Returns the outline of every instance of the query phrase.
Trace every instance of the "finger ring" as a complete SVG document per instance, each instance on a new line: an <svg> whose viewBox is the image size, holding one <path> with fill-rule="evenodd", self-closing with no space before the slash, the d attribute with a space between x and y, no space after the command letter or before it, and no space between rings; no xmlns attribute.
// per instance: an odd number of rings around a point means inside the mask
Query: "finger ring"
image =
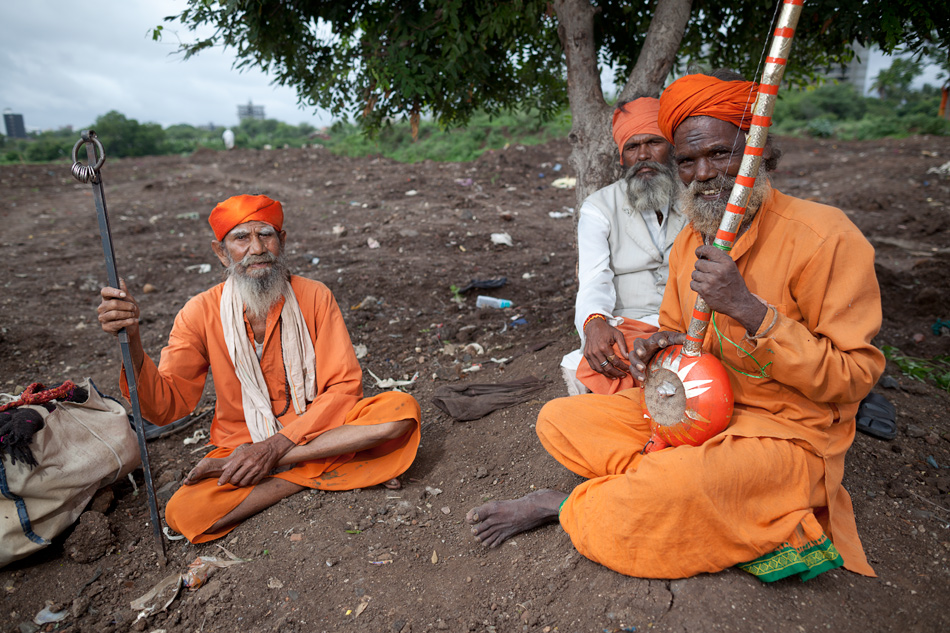
<svg viewBox="0 0 950 633"><path fill-rule="evenodd" d="M610 362L606 360L600 364L600 367L606 367L609 363Z"/></svg>

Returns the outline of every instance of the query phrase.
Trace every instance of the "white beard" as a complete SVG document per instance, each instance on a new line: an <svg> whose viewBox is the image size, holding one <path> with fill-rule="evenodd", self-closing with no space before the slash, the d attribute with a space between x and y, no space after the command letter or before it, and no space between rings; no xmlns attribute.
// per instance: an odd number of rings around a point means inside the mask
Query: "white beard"
<svg viewBox="0 0 950 633"><path fill-rule="evenodd" d="M705 201L700 196L700 192L712 189L719 189L731 192L736 180L725 175L721 175L715 179L701 183L695 180L679 192L679 205L682 212L688 218L691 225L705 237L715 236L719 228L726 210L728 196L715 201ZM741 222L740 228L746 227L751 223L768 194L769 189L768 178L759 176L756 181L750 193L746 211Z"/></svg>
<svg viewBox="0 0 950 633"><path fill-rule="evenodd" d="M228 276L234 279L235 288L243 302L248 313L252 316L259 318L265 318L273 306L281 299L288 283L289 273L282 253L276 257L269 253L265 255L248 255L240 262L235 262L229 258ZM246 268L252 264L265 262L273 264L270 268L259 275L250 274Z"/></svg>
<svg viewBox="0 0 950 633"><path fill-rule="evenodd" d="M638 213L649 210L663 210L672 201L676 188L676 180L671 166L651 161L640 161L625 170L624 176L627 186L627 197L633 212ZM656 170L655 174L648 178L641 178L635 175L638 170L644 166L648 166Z"/></svg>

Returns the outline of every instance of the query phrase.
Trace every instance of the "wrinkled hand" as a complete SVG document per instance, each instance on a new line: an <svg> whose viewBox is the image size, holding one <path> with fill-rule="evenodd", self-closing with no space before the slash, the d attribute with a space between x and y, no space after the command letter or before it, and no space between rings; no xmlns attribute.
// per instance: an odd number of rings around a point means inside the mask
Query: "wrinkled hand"
<svg viewBox="0 0 950 633"><path fill-rule="evenodd" d="M222 471L217 483L221 485L230 484L240 487L255 485L259 482L276 468L280 459L294 446L293 442L285 436L278 433L261 442L246 445L232 453Z"/></svg>
<svg viewBox="0 0 950 633"><path fill-rule="evenodd" d="M120 289L109 287L102 288L100 292L101 302L97 309L98 318L103 331L116 336L122 328L126 328L127 334L131 337L138 335L140 313L138 304L128 291L124 280L120 280Z"/></svg>
<svg viewBox="0 0 950 633"><path fill-rule="evenodd" d="M630 354L631 372L634 378L642 385L646 379L646 368L653 357L659 350L674 345L682 345L686 339L686 335L679 332L661 331L653 334L646 338L635 339L632 353Z"/></svg>
<svg viewBox="0 0 950 633"><path fill-rule="evenodd" d="M712 245L704 245L696 249L697 260L690 285L691 289L699 293L712 310L733 318L745 327L750 336L758 330L767 313L767 306L750 292L735 263L729 254Z"/></svg>
<svg viewBox="0 0 950 633"><path fill-rule="evenodd" d="M593 371L600 373L611 379L621 379L630 371L626 359L629 353L622 333L602 319L595 319L590 321L584 331L585 341L583 353L585 358ZM613 345L617 346L618 354L613 350Z"/></svg>

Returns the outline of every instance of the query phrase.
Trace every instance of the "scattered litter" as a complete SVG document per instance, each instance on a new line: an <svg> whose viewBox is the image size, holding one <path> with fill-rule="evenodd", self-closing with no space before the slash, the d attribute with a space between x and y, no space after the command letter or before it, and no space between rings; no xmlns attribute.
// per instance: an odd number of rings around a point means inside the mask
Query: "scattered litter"
<svg viewBox="0 0 950 633"><path fill-rule="evenodd" d="M441 489L436 488L428 486L426 486L424 490L433 496L437 496L443 492Z"/></svg>
<svg viewBox="0 0 950 633"><path fill-rule="evenodd" d="M473 180L470 178L461 178L459 179L455 179L455 183L465 187L471 186L473 184Z"/></svg>
<svg viewBox="0 0 950 633"><path fill-rule="evenodd" d="M51 601L47 601L45 607L34 616L33 621L36 624L41 626L50 623L54 623L62 621L69 615L69 611L66 609L56 612L52 610L53 603Z"/></svg>
<svg viewBox="0 0 950 633"><path fill-rule="evenodd" d="M480 279L473 279L465 286L458 290L459 293L465 293L473 289L493 289L502 287L507 283L507 279L505 276L496 278L479 280Z"/></svg>
<svg viewBox="0 0 950 633"><path fill-rule="evenodd" d="M349 204L351 206L360 206L361 204L360 202L356 201L350 201Z"/></svg>
<svg viewBox="0 0 950 633"><path fill-rule="evenodd" d="M480 344L473 342L466 345L463 349L464 352L475 355L483 355L485 352L484 348Z"/></svg>
<svg viewBox="0 0 950 633"><path fill-rule="evenodd" d="M537 276L535 273L527 272L522 274L522 279L529 280Z"/></svg>
<svg viewBox="0 0 950 633"><path fill-rule="evenodd" d="M926 459L927 464L936 469L939 469L940 467L933 456L928 456Z"/></svg>
<svg viewBox="0 0 950 633"><path fill-rule="evenodd" d="M376 249L380 248L380 244L376 239L372 238L368 238L367 241L368 247L371 249Z"/></svg>
<svg viewBox="0 0 950 633"><path fill-rule="evenodd" d="M351 310L357 310L372 307L379 304L380 302L376 297L372 296L366 296L361 302L353 306L351 306Z"/></svg>
<svg viewBox="0 0 950 633"><path fill-rule="evenodd" d="M491 240L492 244L498 245L502 245L513 246L512 237L507 233L491 233Z"/></svg>
<svg viewBox="0 0 950 633"><path fill-rule="evenodd" d="M548 214L550 218L556 219L560 219L567 218L572 216L572 214L567 212L554 211L550 211Z"/></svg>
<svg viewBox="0 0 950 633"><path fill-rule="evenodd" d="M513 320L511 324L512 328L517 327L525 325L529 325L526 319L522 318L518 318L514 320Z"/></svg>
<svg viewBox="0 0 950 633"><path fill-rule="evenodd" d="M376 386L381 389L390 389L396 387L408 386L413 384L418 378L418 372L409 380L396 380L391 378L381 379L372 372L370 369L365 370L369 373L376 382Z"/></svg>
<svg viewBox="0 0 950 633"><path fill-rule="evenodd" d="M318 265L320 261L320 258L318 257L312 257L310 261L310 264L313 265Z"/></svg>
<svg viewBox="0 0 950 633"><path fill-rule="evenodd" d="M378 565L382 565L389 564L393 563L393 560L389 559L391 560L370 561L370 564Z"/></svg>
<svg viewBox="0 0 950 633"><path fill-rule="evenodd" d="M563 189L570 189L575 188L576 184L576 178L572 177L563 177L555 180L551 183L552 187Z"/></svg>
<svg viewBox="0 0 950 633"><path fill-rule="evenodd" d="M274 577L270 577L267 582L267 587L271 589L280 589L284 587L284 583L278 579Z"/></svg>
<svg viewBox="0 0 950 633"><path fill-rule="evenodd" d="M137 620L145 618L159 611L165 611L178 595L183 584L193 590L201 586L214 569L227 567L248 561L239 558L222 546L217 545L230 559L224 560L214 557L199 556L189 566L187 572L180 574L171 574L163 579L151 589L140 597L130 603L131 609L139 612Z"/></svg>
<svg viewBox="0 0 950 633"><path fill-rule="evenodd" d="M369 599L368 598L361 602L358 606L355 611L353 615L354 617L358 617L367 607L369 603Z"/></svg>
<svg viewBox="0 0 950 633"><path fill-rule="evenodd" d="M479 295L476 300L476 307L481 308L485 307L501 309L512 307L513 303L509 300L505 299L501 299L494 297Z"/></svg>
<svg viewBox="0 0 950 633"><path fill-rule="evenodd" d="M343 237L347 234L347 230L345 226L339 224L332 227L332 234L339 237Z"/></svg>
<svg viewBox="0 0 950 633"><path fill-rule="evenodd" d="M184 268L185 272L196 272L200 274L205 274L211 272L211 265L206 263L202 264L191 265Z"/></svg>
<svg viewBox="0 0 950 633"><path fill-rule="evenodd" d="M557 163L552 167L553 171L557 172L561 171L562 167L563 166L559 163Z"/></svg>
<svg viewBox="0 0 950 633"><path fill-rule="evenodd" d="M950 321L946 321L939 319L932 325L932 331L935 336L940 336L946 334L950 334Z"/></svg>
<svg viewBox="0 0 950 633"><path fill-rule="evenodd" d="M208 438L207 432L203 429L198 429L189 437L183 439L183 444L186 445L196 444L203 440Z"/></svg>
<svg viewBox="0 0 950 633"><path fill-rule="evenodd" d="M407 196L414 196L418 195L418 191L414 190L408 190L410 191L406 191L405 194Z"/></svg>
<svg viewBox="0 0 950 633"><path fill-rule="evenodd" d="M471 366L461 370L464 373L471 373L481 371L482 367L481 364L473 364Z"/></svg>
<svg viewBox="0 0 950 633"><path fill-rule="evenodd" d="M499 359L492 357L489 361L499 364L504 364L510 362L512 359L512 357L507 357Z"/></svg>
<svg viewBox="0 0 950 633"><path fill-rule="evenodd" d="M366 357L368 353L368 349L366 345L362 343L360 343L353 346L357 359L361 359Z"/></svg>
<svg viewBox="0 0 950 633"><path fill-rule="evenodd" d="M927 170L927 174L933 173L938 175L944 178L950 178L950 160L939 167L933 167Z"/></svg>
<svg viewBox="0 0 950 633"><path fill-rule="evenodd" d="M184 539L186 537L183 535L179 535L173 534L168 526L163 526L163 532L166 538L171 541L175 541Z"/></svg>
<svg viewBox="0 0 950 633"><path fill-rule="evenodd" d="M197 220L199 219L199 212L186 212L175 215L176 219Z"/></svg>

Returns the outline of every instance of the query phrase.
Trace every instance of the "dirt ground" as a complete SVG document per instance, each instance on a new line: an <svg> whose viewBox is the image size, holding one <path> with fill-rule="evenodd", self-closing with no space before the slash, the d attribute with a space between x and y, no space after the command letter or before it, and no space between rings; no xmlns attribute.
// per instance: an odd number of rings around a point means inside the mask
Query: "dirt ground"
<svg viewBox="0 0 950 633"><path fill-rule="evenodd" d="M48 601L71 610L60 631L512 631L950 631L950 497L950 393L903 376L892 363L876 389L897 406L900 435L890 443L859 434L850 455L845 482L853 498L859 531L878 579L835 570L805 584L789 579L765 586L738 569L671 582L623 577L581 557L556 523L519 536L495 550L484 550L472 537L463 515L484 500L517 497L537 487L569 489L580 481L543 451L532 428L542 403L565 394L557 363L578 341L572 322L576 261L570 217L553 217L574 207L574 191L552 187L553 179L570 174L567 141L490 153L473 163L398 164L385 159L334 157L319 148L224 152L107 161L103 173L119 269L142 305L145 349L156 358L185 299L219 281L206 218L216 202L238 193L263 192L282 201L287 212L288 250L293 272L325 282L337 297L355 345L364 345L364 393L379 393L374 378L417 379L409 389L423 407L423 442L418 456L396 493L380 487L342 493L302 492L250 520L223 541L228 550L250 562L219 571L198 591L183 591L167 611L138 622L129 604L169 573L183 571L197 555L221 555L218 546L168 542L168 567L160 568L151 537L141 471L135 471L138 495L126 479L113 486L114 501L77 528L40 553L0 570L0 629L34 632L30 620ZM3 199L0 391L11 392L37 380L50 386L90 376L106 394L118 395L118 349L94 319L99 289L106 279L91 189L72 180L66 165L0 166ZM933 323L950 318L950 181L927 171L950 161L950 138L919 137L902 140L844 143L778 139L786 153L773 180L786 193L842 207L875 245L885 320L876 342L915 357L950 353L950 336L933 334ZM494 383L530 376L547 381L535 399L468 423L455 422L430 402L435 389L451 381ZM204 451L181 441L210 422L206 416L187 430L149 443L155 486L169 492ZM450 287L505 276L506 286L482 293L513 300L515 308L476 310L474 290L457 303ZM513 246L492 244L492 233L508 233ZM208 388L199 412L214 400Z"/></svg>

